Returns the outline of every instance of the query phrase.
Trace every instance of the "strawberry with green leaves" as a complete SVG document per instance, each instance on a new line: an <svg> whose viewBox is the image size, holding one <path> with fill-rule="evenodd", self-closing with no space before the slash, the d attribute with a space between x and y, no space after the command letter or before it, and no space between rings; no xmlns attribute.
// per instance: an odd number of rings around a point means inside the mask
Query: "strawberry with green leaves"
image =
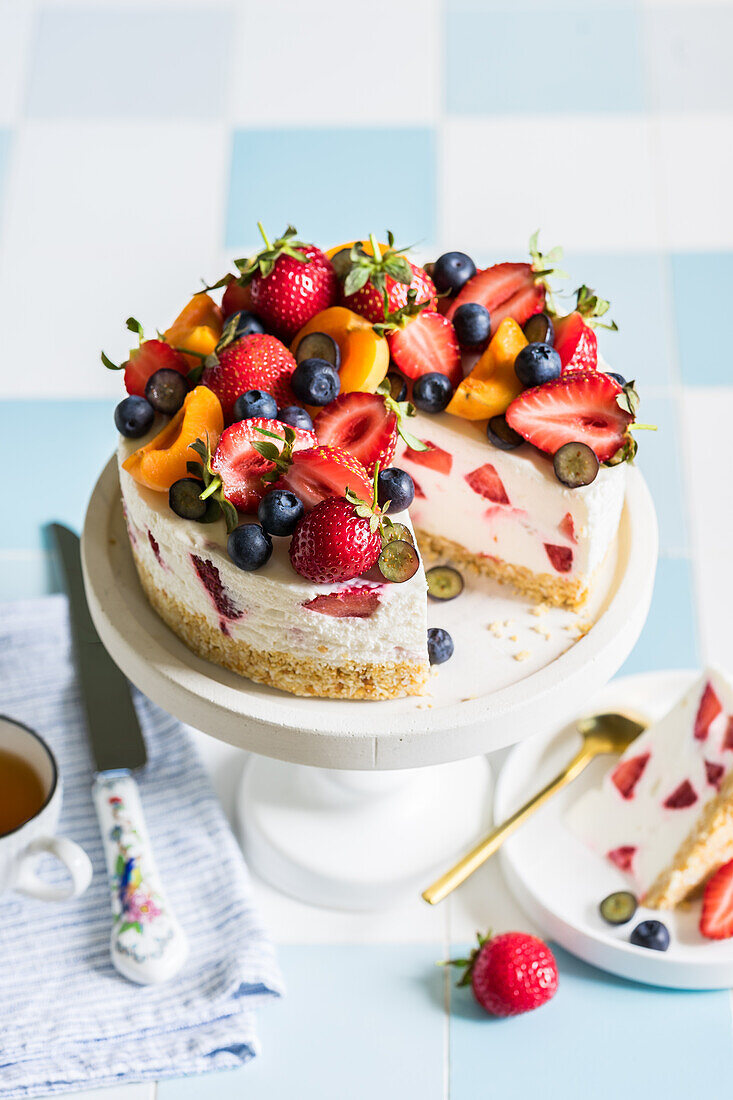
<svg viewBox="0 0 733 1100"><path fill-rule="evenodd" d="M598 363L597 337L594 329L598 327L605 328L611 331L617 331L616 322L604 323L599 320L609 311L610 303L596 294L594 290L584 285L576 290L576 309L568 315L559 317L554 320L555 337L554 346L560 357L563 373L570 370L596 370Z"/></svg>
<svg viewBox="0 0 733 1100"><path fill-rule="evenodd" d="M431 278L424 269L410 262L404 254L404 250L395 249L393 233L388 232L388 248L383 251L374 236L370 235L371 253L367 252L359 241L354 244L349 257L349 263L342 287L341 300L344 306L374 323L383 322L386 316L406 306L410 292L415 303L431 302L433 309L437 306L436 290Z"/></svg>
<svg viewBox="0 0 733 1100"><path fill-rule="evenodd" d="M145 340L143 328L139 321L131 317L126 320L126 328L137 335L139 339L139 346L131 350L128 360L119 365L110 360L103 351L100 358L108 370L124 370L124 384L129 395L144 397L146 384L152 375L163 369L175 370L184 376L188 375L189 367L183 356L163 340L159 339Z"/></svg>
<svg viewBox="0 0 733 1100"><path fill-rule="evenodd" d="M295 359L287 347L274 336L267 334L254 334L229 341L231 326L227 323L214 355L207 358L200 382L213 391L219 398L226 423L232 423L235 400L242 394L255 389L271 394L280 408L296 404L290 385L290 378L296 367Z"/></svg>

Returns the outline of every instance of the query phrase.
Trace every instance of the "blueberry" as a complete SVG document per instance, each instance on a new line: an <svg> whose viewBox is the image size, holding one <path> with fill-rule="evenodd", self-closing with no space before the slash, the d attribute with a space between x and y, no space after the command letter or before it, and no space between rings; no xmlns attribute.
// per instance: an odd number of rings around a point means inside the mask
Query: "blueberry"
<svg viewBox="0 0 733 1100"><path fill-rule="evenodd" d="M304 507L302 501L294 494L287 490L275 489L266 494L259 504L257 514L262 527L269 535L282 536L292 535L295 527L304 514Z"/></svg>
<svg viewBox="0 0 733 1100"><path fill-rule="evenodd" d="M623 387L627 385L627 380L621 375L617 373L613 372L607 372L608 377L614 379L619 385Z"/></svg>
<svg viewBox="0 0 733 1100"><path fill-rule="evenodd" d="M457 309L453 317L453 322L457 338L460 344L466 347L477 347L487 342L490 336L491 328L491 320L488 310L478 303L471 302L463 304Z"/></svg>
<svg viewBox="0 0 733 1100"><path fill-rule="evenodd" d="M420 560L417 551L410 542L399 540L391 540L385 544L377 561L378 568L384 577L388 580L395 583L403 583L413 577L419 568Z"/></svg>
<svg viewBox="0 0 733 1100"><path fill-rule="evenodd" d="M629 922L636 913L638 903L636 897L630 891L617 891L604 898L599 907L600 913L604 920L611 925L621 925Z"/></svg>
<svg viewBox="0 0 733 1100"><path fill-rule="evenodd" d="M450 566L443 565L433 567L426 572L426 578L428 586L428 596L434 600L447 601L454 599L463 591L464 583L462 576L457 570Z"/></svg>
<svg viewBox="0 0 733 1100"><path fill-rule="evenodd" d="M245 523L235 528L229 535L227 542L227 550L230 558L235 566L246 571L254 571L262 567L269 559L272 553L272 540L259 524Z"/></svg>
<svg viewBox="0 0 733 1100"><path fill-rule="evenodd" d="M425 412L436 413L445 409L452 397L453 389L449 380L443 373L431 372L420 376L415 382L413 388L413 402L416 407Z"/></svg>
<svg viewBox="0 0 733 1100"><path fill-rule="evenodd" d="M259 318L254 313L247 311L238 311L228 317L226 321L226 328L229 333L231 325L232 331L231 341L247 335L260 334L265 333L265 327Z"/></svg>
<svg viewBox="0 0 733 1100"><path fill-rule="evenodd" d="M378 502L381 508L388 500L390 504L386 514L391 514L402 511L410 506L414 498L414 484L412 479L406 471L395 467L390 467L380 472L378 476Z"/></svg>
<svg viewBox="0 0 733 1100"><path fill-rule="evenodd" d="M157 371L148 379L145 389L146 398L155 410L160 413L171 416L175 414L182 406L188 391L188 385L184 376L176 370L163 368Z"/></svg>
<svg viewBox="0 0 733 1100"><path fill-rule="evenodd" d="M390 394L393 399L398 402L404 401L407 396L407 386L405 380L402 375L396 372L391 371L387 374L386 378L390 386Z"/></svg>
<svg viewBox="0 0 733 1100"><path fill-rule="evenodd" d="M522 328L528 343L541 342L554 345L554 327L551 319L548 314L543 312L532 315Z"/></svg>
<svg viewBox="0 0 733 1100"><path fill-rule="evenodd" d="M340 381L338 373L330 362L318 358L309 358L297 365L291 376L291 388L297 399L311 405L320 406L325 406L338 396L340 389Z"/></svg>
<svg viewBox="0 0 733 1100"><path fill-rule="evenodd" d="M155 412L150 403L143 397L132 395L127 397L116 406L114 414L115 425L120 434L128 438L139 438L148 432L154 422Z"/></svg>
<svg viewBox="0 0 733 1100"><path fill-rule="evenodd" d="M487 436L490 442L498 449L508 451L513 450L520 446L524 441L523 437L508 425L504 415L498 415L493 417L488 421L487 428Z"/></svg>
<svg viewBox="0 0 733 1100"><path fill-rule="evenodd" d="M173 482L169 490L169 505L172 511L180 517L188 520L203 521L207 513L208 500L201 500L200 495L204 487L201 481L194 478L186 477Z"/></svg>
<svg viewBox="0 0 733 1100"><path fill-rule="evenodd" d="M233 408L233 416L235 421L240 421L255 417L271 419L277 417L277 404L274 398L267 392L255 389L242 394L236 399Z"/></svg>
<svg viewBox="0 0 733 1100"><path fill-rule="evenodd" d="M526 344L516 357L514 366L517 377L524 387L529 387L539 386L560 377L562 366L559 354L550 344L539 342Z"/></svg>
<svg viewBox="0 0 733 1100"><path fill-rule="evenodd" d="M301 339L297 347L296 360L299 363L309 358L316 358L326 360L338 371L340 364L340 350L338 345L330 335L322 332L311 332Z"/></svg>
<svg viewBox="0 0 733 1100"><path fill-rule="evenodd" d="M596 478L599 468L599 462L595 453L587 444L580 442L568 442L559 448L553 458L553 465L556 478L564 485L572 489L591 484Z"/></svg>
<svg viewBox="0 0 733 1100"><path fill-rule="evenodd" d="M453 251L442 254L434 263L432 273L432 278L437 290L442 293L456 294L464 285L467 281L475 275L477 270L474 261L466 254L459 251Z"/></svg>
<svg viewBox="0 0 733 1100"><path fill-rule="evenodd" d="M427 636L427 645L430 664L441 664L450 659L454 651L454 643L449 633L442 628L437 628L433 627L428 629Z"/></svg>
<svg viewBox="0 0 733 1100"><path fill-rule="evenodd" d="M641 922L631 933L630 942L637 946L664 952L668 949L670 941L669 931L663 923L654 919L650 919Z"/></svg>
<svg viewBox="0 0 733 1100"><path fill-rule="evenodd" d="M293 427L308 430L313 430L313 423L312 419L307 411L299 406L291 405L282 408L277 411L277 419L283 423L287 424Z"/></svg>

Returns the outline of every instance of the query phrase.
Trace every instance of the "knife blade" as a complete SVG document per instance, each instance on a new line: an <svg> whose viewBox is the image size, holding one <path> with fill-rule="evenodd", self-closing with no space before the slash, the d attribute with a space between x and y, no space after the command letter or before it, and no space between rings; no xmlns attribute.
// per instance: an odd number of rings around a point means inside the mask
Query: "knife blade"
<svg viewBox="0 0 733 1100"><path fill-rule="evenodd" d="M79 538L73 531L56 523L49 525L68 595L72 640L87 732L95 767L92 796L101 829L111 893L114 920L110 944L112 960L120 974L138 984L155 984L168 980L179 971L188 956L188 941L166 898L154 859L138 788L131 772L147 764L146 747L127 681L102 644L91 617L83 579Z"/></svg>

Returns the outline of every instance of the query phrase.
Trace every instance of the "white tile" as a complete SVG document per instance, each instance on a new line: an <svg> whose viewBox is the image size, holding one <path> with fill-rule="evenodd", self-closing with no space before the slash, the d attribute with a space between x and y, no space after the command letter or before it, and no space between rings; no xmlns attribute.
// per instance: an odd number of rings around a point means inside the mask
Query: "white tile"
<svg viewBox="0 0 733 1100"><path fill-rule="evenodd" d="M439 160L442 166L442 245L454 248L525 251L530 234L540 226L542 245L562 244L566 249L619 252L657 247L660 238L655 209L648 121L638 116L521 116L486 118L451 118L445 123Z"/></svg>
<svg viewBox="0 0 733 1100"><path fill-rule="evenodd" d="M35 16L35 5L29 0L0 0L0 42L2 46L2 62L0 66L0 125L11 124L21 117L23 107L26 77L30 55Z"/></svg>
<svg viewBox="0 0 733 1100"><path fill-rule="evenodd" d="M156 1090L157 1085L153 1082L128 1085L122 1085L64 1094L65 1100L155 1100ZM44 1097L39 1097L39 1100L44 1100Z"/></svg>
<svg viewBox="0 0 733 1100"><path fill-rule="evenodd" d="M693 561L694 577L698 608L698 627L700 639L701 662L716 664L729 671L733 670L733 633L730 626L733 621L733 586L730 582L731 552L707 551Z"/></svg>
<svg viewBox="0 0 733 1100"><path fill-rule="evenodd" d="M664 114L653 122L659 169L659 190L664 243L669 250L719 250L733 248L733 220L730 216L730 182L733 175L733 122L729 113Z"/></svg>
<svg viewBox="0 0 733 1100"><path fill-rule="evenodd" d="M167 326L203 278L218 277L228 162L228 132L222 124L77 124L27 123L18 134L7 190L0 270L0 331L4 332L0 396L113 396L120 392L120 378L102 368L98 354L103 346L112 358L123 358L131 345L123 321L131 314L140 318L151 333Z"/></svg>
<svg viewBox="0 0 733 1100"><path fill-rule="evenodd" d="M231 117L239 124L260 126L305 124L310 127L339 123L347 125L393 125L432 122L439 102L439 6L435 0L373 0L368 4L345 3L341 0L316 0L304 5L301 0L249 0L239 8L238 30L233 60ZM398 166L393 165L389 177L399 180Z"/></svg>
<svg viewBox="0 0 733 1100"><path fill-rule="evenodd" d="M684 473L687 481L693 555L702 566L708 554L733 554L733 511L730 488L730 427L733 416L733 388L685 387L680 405L683 433L682 443L685 460ZM721 585L728 579L720 576Z"/></svg>
<svg viewBox="0 0 733 1100"><path fill-rule="evenodd" d="M504 880L498 857L493 857L451 896L445 903L449 908L449 930L451 943L461 943L475 940L477 931L485 934L490 931L496 934L509 931L522 931L541 936L539 930L514 900Z"/></svg>

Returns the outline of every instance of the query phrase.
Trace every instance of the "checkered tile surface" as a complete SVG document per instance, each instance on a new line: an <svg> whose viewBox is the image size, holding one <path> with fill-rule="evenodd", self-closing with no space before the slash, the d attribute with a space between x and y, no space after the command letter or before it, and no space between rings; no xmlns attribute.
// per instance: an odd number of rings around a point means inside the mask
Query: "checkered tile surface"
<svg viewBox="0 0 733 1100"><path fill-rule="evenodd" d="M112 444L111 414L119 384L99 364L99 348L118 358L128 348L123 319L134 313L152 329L167 325L201 277L211 281L254 244L258 217L275 232L292 220L305 238L329 244L389 227L426 257L449 247L464 248L480 262L524 255L529 232L540 225L545 244L563 243L570 272L610 297L621 331L601 341L615 369L638 380L644 416L661 430L641 440L640 464L651 486L660 519L661 555L651 615L625 671L694 665L709 657L733 669L732 517L729 482L733 383L727 328L733 281L733 147L732 4L607 0L308 0L165 0L144 4L107 0L0 0L0 436L7 470L5 520L0 526L0 597L39 594L54 586L40 527L52 516L79 526L90 487ZM732 1071L729 998L651 993L603 977L564 957L565 995L534 1024L486 1025L460 997L447 1002L431 961L489 919L502 926L522 919L504 894L495 869L488 871L439 915L416 908L369 919L318 913L263 892L263 902L281 943L292 996L265 1017L263 1057L236 1076L161 1084L162 1100L217 1096L354 1098L524 1097L536 1081L526 1063L529 1044L551 1068L548 1095L615 1097L621 1061L633 1060L645 1093L662 1088L669 1099L703 1090L703 1077L689 1078L689 1065L717 1067L715 1082ZM152 1089L129 1086L119 1100L150 1100ZM619 1053L616 1024L628 1031L626 1058Z"/></svg>

